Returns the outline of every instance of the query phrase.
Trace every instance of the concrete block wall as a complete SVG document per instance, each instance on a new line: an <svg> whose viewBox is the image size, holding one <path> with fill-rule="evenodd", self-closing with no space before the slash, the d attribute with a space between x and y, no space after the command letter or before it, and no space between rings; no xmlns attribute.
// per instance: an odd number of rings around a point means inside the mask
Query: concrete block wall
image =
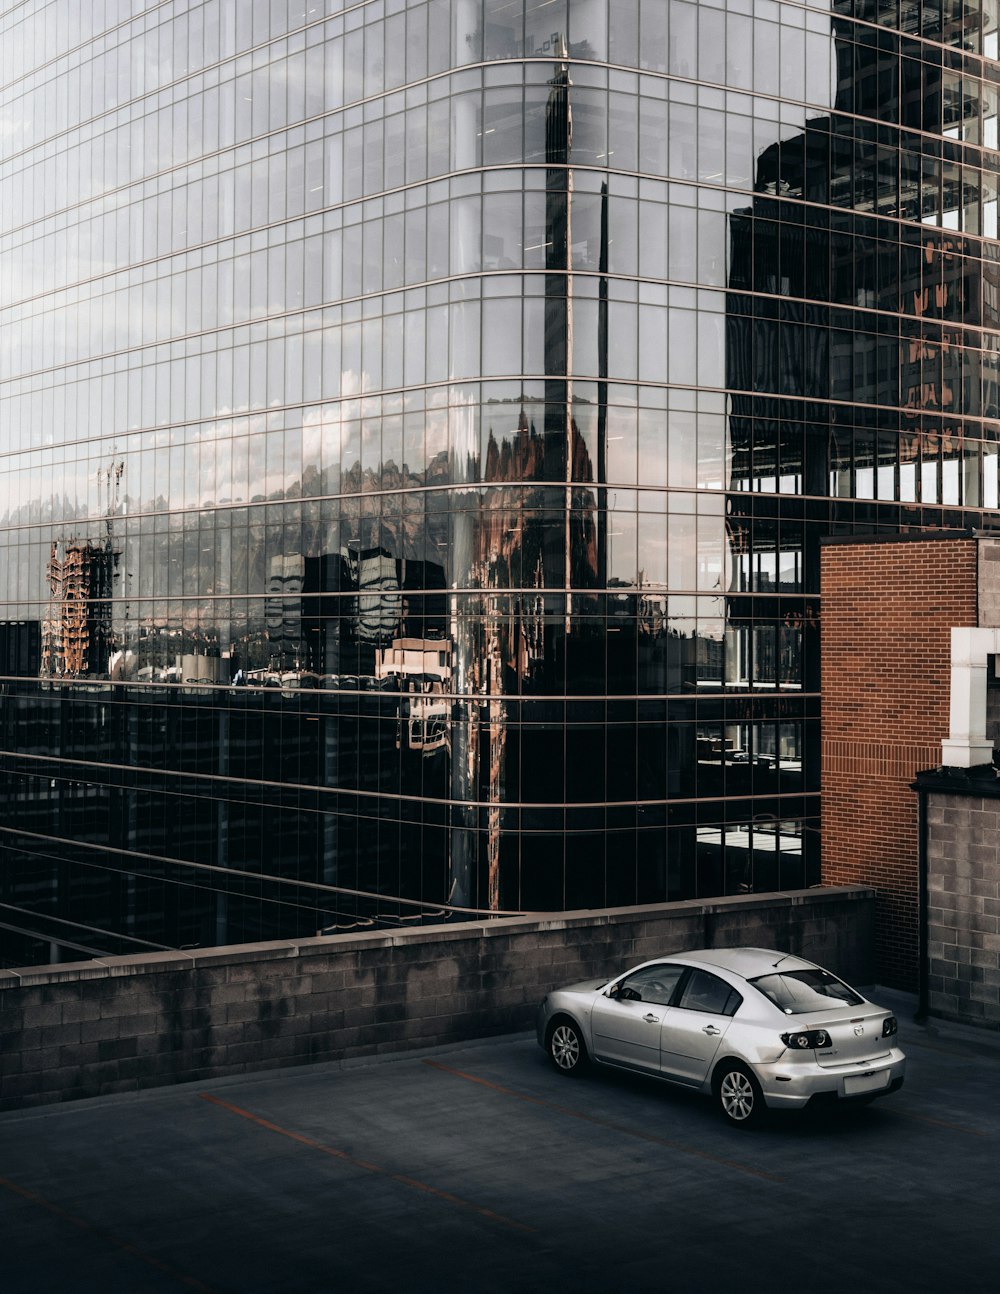
<svg viewBox="0 0 1000 1294"><path fill-rule="evenodd" d="M874 892L869 887L845 887L409 929L391 933L343 936L108 959L0 972L0 1110L316 1062L333 1062L530 1028L538 1001L550 988L584 978L612 974L636 962L693 947L755 945L803 954L858 984L873 981Z"/></svg>
<svg viewBox="0 0 1000 1294"><path fill-rule="evenodd" d="M927 792L928 945L928 1006L930 1014L962 1022L1000 1029L1000 798L931 791Z"/></svg>
<svg viewBox="0 0 1000 1294"><path fill-rule="evenodd" d="M1000 626L1000 539L980 536L978 540L979 566L978 593L979 615L979 627L990 628ZM1000 689L995 680L988 680L986 734L993 742L995 748L1000 748Z"/></svg>
<svg viewBox="0 0 1000 1294"><path fill-rule="evenodd" d="M918 772L941 763L941 742L950 732L951 628L977 626L979 596L991 588L1000 562L983 575L977 538L921 535L826 542L821 552L822 750L822 880L824 884L869 884L878 888L876 937L879 982L915 992L919 978L919 855L917 802L910 785Z"/></svg>
<svg viewBox="0 0 1000 1294"><path fill-rule="evenodd" d="M985 535L977 536L978 556L978 589L979 627L993 627L1000 626L1000 539Z"/></svg>

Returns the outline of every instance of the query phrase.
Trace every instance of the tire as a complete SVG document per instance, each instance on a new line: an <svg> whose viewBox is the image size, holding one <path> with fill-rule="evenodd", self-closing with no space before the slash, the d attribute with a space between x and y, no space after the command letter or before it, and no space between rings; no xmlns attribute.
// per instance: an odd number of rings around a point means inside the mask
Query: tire
<svg viewBox="0 0 1000 1294"><path fill-rule="evenodd" d="M588 1059L586 1049L579 1027L567 1017L561 1017L555 1021L549 1033L547 1050L550 1060L559 1073L568 1076L576 1076L586 1068Z"/></svg>
<svg viewBox="0 0 1000 1294"><path fill-rule="evenodd" d="M714 1089L722 1114L731 1125L743 1129L759 1125L766 1116L766 1107L760 1085L749 1068L736 1060L723 1062L716 1073Z"/></svg>

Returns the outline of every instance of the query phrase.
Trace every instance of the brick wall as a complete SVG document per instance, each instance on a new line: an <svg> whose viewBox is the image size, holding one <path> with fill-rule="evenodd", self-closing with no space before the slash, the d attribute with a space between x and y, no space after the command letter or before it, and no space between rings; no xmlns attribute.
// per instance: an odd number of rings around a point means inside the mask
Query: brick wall
<svg viewBox="0 0 1000 1294"><path fill-rule="evenodd" d="M332 1062L530 1028L539 999L552 987L589 977L610 975L628 965L687 948L744 945L771 947L805 956L862 985L873 980L874 892L861 887L736 897L644 907L412 929L389 934L349 936L115 958L0 973L0 1110L315 1062Z"/></svg>
<svg viewBox="0 0 1000 1294"><path fill-rule="evenodd" d="M920 780L927 789L928 945L928 1007L931 1014L1000 1030L1000 800L995 782L978 795L971 787L953 790L941 789L946 778L932 775Z"/></svg>
<svg viewBox="0 0 1000 1294"><path fill-rule="evenodd" d="M877 888L876 923L877 975L882 983L915 991L918 983L918 801L909 786L917 772L941 764L941 741L949 732L951 628L977 625L978 540L944 537L890 542L876 540L824 544L821 556L822 625L822 877L824 884L870 884Z"/></svg>

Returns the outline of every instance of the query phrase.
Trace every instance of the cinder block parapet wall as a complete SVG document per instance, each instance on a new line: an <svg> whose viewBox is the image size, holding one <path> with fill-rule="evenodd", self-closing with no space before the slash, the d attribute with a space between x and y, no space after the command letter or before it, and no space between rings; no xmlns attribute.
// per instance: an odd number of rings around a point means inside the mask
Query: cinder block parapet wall
<svg viewBox="0 0 1000 1294"><path fill-rule="evenodd" d="M611 975L630 964L686 948L743 945L771 947L813 958L857 983L871 982L873 973L874 891L866 887L842 887L409 929L391 933L342 936L127 957L0 972L0 1110L317 1062L333 1062L530 1028L540 996L554 986L593 976Z"/></svg>
<svg viewBox="0 0 1000 1294"><path fill-rule="evenodd" d="M975 793L976 770L970 771L967 784L952 791L942 789L948 775L924 774L916 783L926 791L927 913L928 964L927 1003L930 1015L1000 1030L1000 791L990 768L987 794Z"/></svg>

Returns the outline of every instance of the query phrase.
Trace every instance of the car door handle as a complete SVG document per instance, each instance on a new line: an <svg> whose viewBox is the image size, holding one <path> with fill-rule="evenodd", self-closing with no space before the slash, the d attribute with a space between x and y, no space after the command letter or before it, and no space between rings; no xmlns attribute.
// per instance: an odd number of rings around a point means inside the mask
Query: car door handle
<svg viewBox="0 0 1000 1294"><path fill-rule="evenodd" d="M658 1017L651 1013L647 1013L643 1018L645 1022L654 1023L660 1022Z"/></svg>
<svg viewBox="0 0 1000 1294"><path fill-rule="evenodd" d="M703 1031L708 1035L712 1036L720 1034L721 1030L717 1027L711 1024L703 1027Z"/></svg>

